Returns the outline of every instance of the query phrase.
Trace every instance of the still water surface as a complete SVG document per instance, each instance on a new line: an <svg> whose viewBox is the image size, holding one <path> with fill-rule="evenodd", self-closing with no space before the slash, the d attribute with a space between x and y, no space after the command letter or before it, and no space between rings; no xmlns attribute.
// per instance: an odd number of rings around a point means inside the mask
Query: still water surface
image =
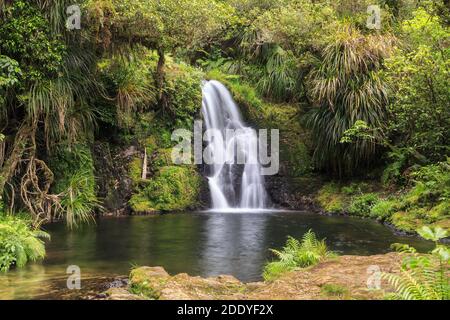
<svg viewBox="0 0 450 320"><path fill-rule="evenodd" d="M67 277L66 270L69 265L76 265L81 268L82 286L95 279L128 274L132 266L163 266L169 273L173 274L185 272L191 275L210 276L222 274L231 274L243 281L259 281L264 262L271 258L269 248L281 248L289 235L299 237L312 228L320 238L326 238L330 248L341 254L358 255L369 255L389 252L391 243L407 243L422 251L431 250L432 244L416 238L395 235L390 229L374 221L345 217L322 216L301 212L227 213L190 212L185 214L99 219L95 225L69 232L63 224L53 224L46 227L52 238L47 247L47 258L43 262L31 264L20 270L13 270L6 274L0 274L0 299L58 298L65 290Z"/></svg>

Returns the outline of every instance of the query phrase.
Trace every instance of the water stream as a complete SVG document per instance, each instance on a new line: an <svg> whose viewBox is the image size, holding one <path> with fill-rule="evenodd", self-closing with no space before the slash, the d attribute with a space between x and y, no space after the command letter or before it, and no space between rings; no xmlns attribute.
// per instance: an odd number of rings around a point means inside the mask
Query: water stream
<svg viewBox="0 0 450 320"><path fill-rule="evenodd" d="M264 178L261 174L261 166L258 160L258 138L255 130L245 125L239 110L230 93L224 85L216 81L208 81L203 84L203 95L202 112L206 127L206 132L209 143L207 147L211 160L208 167L209 174L208 178L213 211L244 211L264 209L268 206L268 199L264 184Z"/></svg>

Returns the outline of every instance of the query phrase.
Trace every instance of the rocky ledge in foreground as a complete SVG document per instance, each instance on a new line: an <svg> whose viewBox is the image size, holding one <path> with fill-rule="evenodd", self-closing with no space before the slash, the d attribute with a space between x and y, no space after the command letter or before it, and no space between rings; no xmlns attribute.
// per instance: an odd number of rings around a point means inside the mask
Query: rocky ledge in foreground
<svg viewBox="0 0 450 320"><path fill-rule="evenodd" d="M326 261L316 266L287 273L277 280L270 282L243 283L231 276L221 276L210 278L193 277L186 274L171 276L161 267L143 267L133 270L130 276L130 284L128 288L113 288L106 292L107 299L116 300L150 299L169 300L235 300L304 300L327 299L381 299L390 288L383 280L381 284L381 290L368 290L368 283L376 283L377 275L372 272L379 270L383 272L395 273L399 271L401 257L395 253L390 253L385 255L367 256L343 256Z"/></svg>

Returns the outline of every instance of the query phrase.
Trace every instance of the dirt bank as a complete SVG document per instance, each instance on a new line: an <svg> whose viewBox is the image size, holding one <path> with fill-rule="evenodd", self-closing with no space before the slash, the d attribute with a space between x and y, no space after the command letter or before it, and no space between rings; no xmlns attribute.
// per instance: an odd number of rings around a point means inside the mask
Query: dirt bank
<svg viewBox="0 0 450 320"><path fill-rule="evenodd" d="M126 288L118 288L110 289L107 293L107 299L116 300L150 299L171 300L208 300L212 299L225 300L235 299L244 300L306 300L329 299L382 299L385 293L391 289L383 280L381 284L381 290L368 290L368 283L375 283L377 275L372 272L378 270L382 272L398 272L400 265L400 256L394 252L385 255L367 256L343 256L326 261L316 266L287 273L277 280L270 282L243 283L231 276L221 276L209 278L193 277L186 274L171 276L161 267L144 267L133 270L130 276L130 285Z"/></svg>

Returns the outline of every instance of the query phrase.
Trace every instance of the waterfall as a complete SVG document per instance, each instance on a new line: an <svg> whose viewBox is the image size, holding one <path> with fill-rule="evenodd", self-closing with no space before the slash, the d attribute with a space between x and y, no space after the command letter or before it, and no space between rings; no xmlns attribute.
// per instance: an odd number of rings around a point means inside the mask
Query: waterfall
<svg viewBox="0 0 450 320"><path fill-rule="evenodd" d="M232 210L250 210L266 208L268 199L264 184L264 178L261 174L261 166L258 161L258 138L255 130L245 125L239 110L230 93L224 85L217 81L204 81L203 86L203 92L202 111L209 143L207 147L212 160L208 166L208 178L213 210L227 211ZM238 155L242 155L244 161L237 161ZM230 135L230 131L235 133Z"/></svg>

